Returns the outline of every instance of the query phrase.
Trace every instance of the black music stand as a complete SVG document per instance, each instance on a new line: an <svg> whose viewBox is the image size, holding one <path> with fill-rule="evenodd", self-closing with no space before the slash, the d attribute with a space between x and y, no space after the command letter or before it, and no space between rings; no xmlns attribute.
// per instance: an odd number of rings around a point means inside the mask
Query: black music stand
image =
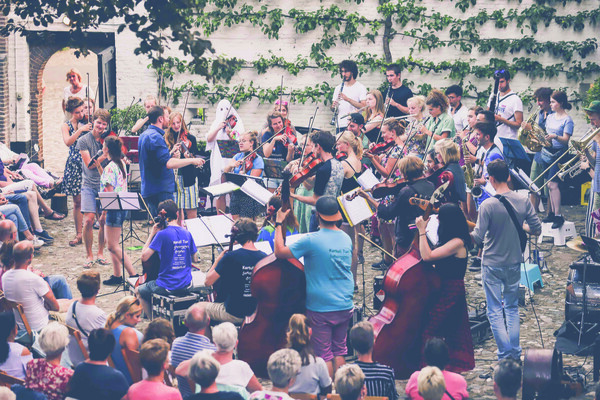
<svg viewBox="0 0 600 400"><path fill-rule="evenodd" d="M241 186L249 179L251 179L257 181L255 182L260 184L262 182L262 178L249 175L228 172L224 173L226 180L226 181L231 182L239 186Z"/></svg>
<svg viewBox="0 0 600 400"><path fill-rule="evenodd" d="M522 145L519 141L515 139L503 138L499 138L500 141L503 147L503 154L506 160L509 167L512 167L517 160L521 160L527 162L531 161L529 157L525 151Z"/></svg>
<svg viewBox="0 0 600 400"><path fill-rule="evenodd" d="M578 347L581 343L582 334L590 332L599 325L596 323L591 323L591 327L587 330L585 330L585 320L587 312L587 286L586 275L588 264L588 259L587 256L583 258L582 285L582 309L579 329L572 321L567 321L579 332L578 343ZM596 263L600 263L600 242L590 237L582 235L582 239L588 251L589 257Z"/></svg>
<svg viewBox="0 0 600 400"><path fill-rule="evenodd" d="M273 179L282 180L283 176L284 169L287 164L285 160L281 159L268 158L264 158L264 173L267 180Z"/></svg>
<svg viewBox="0 0 600 400"><path fill-rule="evenodd" d="M100 202L100 211L131 211L140 210L138 194L134 192L123 192L119 193L115 192L101 192L98 194ZM121 230L122 272L121 283L117 286L113 292L107 294L113 294L122 291L126 291L127 285L125 277L125 269L124 265L125 259L123 230ZM119 290L122 285L123 289Z"/></svg>
<svg viewBox="0 0 600 400"><path fill-rule="evenodd" d="M149 210L140 193L134 192L125 192L132 195L127 197L130 199L130 204L134 197L133 194L135 194L137 198L137 209L127 209L131 210L129 214L129 227L127 232L122 240L123 242L129 239L134 239L142 243L145 243L138 235L133 228L133 211L139 211L142 209L139 205L141 200L145 207L149 219L153 218Z"/></svg>
<svg viewBox="0 0 600 400"><path fill-rule="evenodd" d="M236 154L240 152L239 145L238 141L234 140L217 140L217 144L222 157L225 158L233 158Z"/></svg>

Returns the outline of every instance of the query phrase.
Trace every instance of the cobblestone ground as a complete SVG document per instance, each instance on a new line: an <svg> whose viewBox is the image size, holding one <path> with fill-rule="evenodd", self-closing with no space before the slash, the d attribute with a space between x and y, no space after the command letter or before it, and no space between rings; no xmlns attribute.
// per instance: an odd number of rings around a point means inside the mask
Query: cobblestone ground
<svg viewBox="0 0 600 400"><path fill-rule="evenodd" d="M546 241L541 247L552 274L543 274L544 287L535 289L534 299L541 330L546 348L553 348L555 340L553 332L560 327L564 317L565 286L570 263L581 254L566 247L557 247ZM74 237L75 229L70 215L66 221L46 221L45 226L55 238L54 245L44 247L35 254L34 265L47 274L56 273L65 275L73 291L77 293L75 282L85 260L85 251L83 246L69 247L67 242ZM473 399L494 399L491 379L481 379L478 375L488 372L495 363L495 343L492 338L475 346L476 368L465 375L469 384L469 391ZM541 348L541 344L538 329L531 305L528 299L526 306L520 309L521 321L521 343L524 348ZM380 252L365 243L365 257L366 305L372 310L373 288L373 278L380 273L369 266L380 259ZM469 305L478 305L484 300L483 289L478 284L479 279L474 272L468 272L466 279L468 301ZM591 384L592 359L565 355L564 362L566 366L582 366ZM575 221L578 232L583 229L583 220L584 206L565 207L566 220ZM103 297L98 300L99 305L108 312L114 310L116 304L124 294L120 292ZM201 250L201 268L205 270L209 268L211 260L211 251L205 248ZM363 299L362 277L359 277L360 292L355 296L355 304L361 307ZM146 240L148 228L139 223L136 231L142 240ZM140 250L129 252L137 269L141 271L139 260ZM110 274L112 267L96 265L105 280ZM593 399L593 385L588 385L588 394L578 398ZM405 381L397 380L397 387L400 393L404 393ZM143 244L134 240L128 240L126 247ZM103 287L101 293L109 293L115 288Z"/></svg>

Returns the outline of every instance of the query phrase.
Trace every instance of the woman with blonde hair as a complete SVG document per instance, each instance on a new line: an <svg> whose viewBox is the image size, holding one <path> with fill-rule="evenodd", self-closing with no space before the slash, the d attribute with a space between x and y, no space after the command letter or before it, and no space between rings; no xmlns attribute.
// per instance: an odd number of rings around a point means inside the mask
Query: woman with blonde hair
<svg viewBox="0 0 600 400"><path fill-rule="evenodd" d="M425 400L441 400L445 393L445 389L446 387L444 377L440 369L436 367L428 366L421 370L417 379L418 387L418 391L421 397Z"/></svg>
<svg viewBox="0 0 600 400"><path fill-rule="evenodd" d="M351 131L344 131L337 141L336 146L338 155L343 154L347 155L341 161L344 171L344 176L341 187L341 193L346 194L360 186L356 179L362 172L362 165L361 160L363 151L361 142ZM353 251L351 268L354 279L355 286L355 290L358 290L357 282L358 248L355 244L357 231L357 226L351 227L345 216L342 215L343 220L341 228L345 233L349 235L352 241Z"/></svg>
<svg viewBox="0 0 600 400"><path fill-rule="evenodd" d="M107 319L106 328L112 331L115 338L116 343L111 355L115 368L122 372L130 385L133 383L132 378L127 367L121 351L122 347L138 351L143 339L143 334L134 327L141 321L142 306L140 300L133 296L126 296L118 303L116 311L110 314Z"/></svg>
<svg viewBox="0 0 600 400"><path fill-rule="evenodd" d="M408 119L409 123L406 128L404 134L399 137L406 144L406 154L412 154L422 158L425 156L425 150L427 142L427 135L420 133L420 129L428 120L424 115L426 104L426 98L421 95L411 97L407 101L407 106L409 110L409 114L414 116Z"/></svg>
<svg viewBox="0 0 600 400"><path fill-rule="evenodd" d="M364 147L368 147L368 141L376 142L378 136L380 136L380 128L384 113L384 102L382 94L379 90L372 90L367 94L366 101L365 121L365 125L363 129L364 135L362 141ZM365 142L365 135L369 139Z"/></svg>
<svg viewBox="0 0 600 400"><path fill-rule="evenodd" d="M332 380L328 373L327 366L324 360L320 357L315 356L310 343L310 339L312 332L309 319L304 314L293 314L290 319L287 332L287 347L295 350L299 353L302 363L301 369L293 384L289 389L290 393L305 393L326 395L331 392L332 384Z"/></svg>
<svg viewBox="0 0 600 400"><path fill-rule="evenodd" d="M177 169L175 201L179 209L178 216L178 224L183 225L183 218L192 219L197 217L198 200L197 175L198 169L192 165ZM175 112L170 114L170 126L165 133L165 140L170 151L173 153L178 150L181 158L193 158L200 155L197 145L197 141L194 135L189 133L181 113Z"/></svg>
<svg viewBox="0 0 600 400"><path fill-rule="evenodd" d="M466 185L464 171L459 163L460 159L460 147L450 139L442 139L436 143L434 147L438 161L443 165L442 170L445 171L449 171L453 176L453 184L446 196L448 201L454 203L459 204L466 213L466 202L467 198L466 193Z"/></svg>

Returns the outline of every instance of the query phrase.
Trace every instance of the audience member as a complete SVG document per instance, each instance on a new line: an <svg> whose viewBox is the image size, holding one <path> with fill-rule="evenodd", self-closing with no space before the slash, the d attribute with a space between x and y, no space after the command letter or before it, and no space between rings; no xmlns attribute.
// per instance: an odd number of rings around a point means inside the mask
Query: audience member
<svg viewBox="0 0 600 400"><path fill-rule="evenodd" d="M10 388L6 387L0 387L0 400L16 400L16 396L15 394Z"/></svg>
<svg viewBox="0 0 600 400"><path fill-rule="evenodd" d="M26 373L26 364L33 359L29 350L20 344L14 342L17 332L17 327L15 317L13 313L9 311L0 313L0 370L9 375L24 380Z"/></svg>
<svg viewBox="0 0 600 400"><path fill-rule="evenodd" d="M267 364L267 371L272 383L272 390L263 390L252 393L250 397L251 400L291 400L289 394L289 389L293 384L296 377L300 371L302 363L299 353L292 349L281 349L270 355Z"/></svg>
<svg viewBox="0 0 600 400"><path fill-rule="evenodd" d="M443 375L439 368L429 366L422 369L419 374L417 381L418 385L418 391L424 400L441 400L445 393L445 383Z"/></svg>
<svg viewBox="0 0 600 400"><path fill-rule="evenodd" d="M14 268L3 274L2 279L2 288L7 299L22 304L25 315L32 330L37 332L43 329L48 323L49 314L48 310L55 311L59 311L59 304L49 285L43 278L28 270L28 266L32 263L34 249L32 244L26 241L22 241L14 245L13 251L14 263ZM25 331L25 326L18 316L17 322L20 333ZM19 314L15 311L15 317Z"/></svg>
<svg viewBox="0 0 600 400"><path fill-rule="evenodd" d="M182 396L177 389L168 386L164 384L164 374L169 365L168 361L169 345L164 339L152 339L145 342L142 346L140 352L140 356L142 367L148 372L148 377L145 379L132 385L123 400L154 400L155 398L169 400L181 400Z"/></svg>
<svg viewBox="0 0 600 400"><path fill-rule="evenodd" d="M358 365L354 364L347 364L342 366L336 371L335 378L335 387L342 400L362 400L366 396L367 390L365 383L365 375Z"/></svg>
<svg viewBox="0 0 600 400"><path fill-rule="evenodd" d="M506 358L499 361L499 362L494 371L494 392L497 400L512 400L517 399L517 394L521 386L522 372L521 367L518 362L510 358ZM598 398L598 391L596 391L596 398Z"/></svg>
<svg viewBox="0 0 600 400"><path fill-rule="evenodd" d="M467 383L464 377L459 374L444 370L449 360L449 352L448 347L442 339L438 338L432 338L427 341L424 350L424 358L428 366L434 366L441 370L445 380L446 390L452 397L455 400L467 399L469 396L467 389ZM420 371L416 371L410 377L405 388L406 394L412 399L421 400L422 398L418 393L418 386L417 382ZM446 400L452 399L446 393L442 399Z"/></svg>
<svg viewBox="0 0 600 400"><path fill-rule="evenodd" d="M129 385L132 385L132 378L126 365L121 350L123 346L131 350L138 350L143 337L142 333L134 327L140 322L142 309L139 299L133 296L126 296L118 303L116 312L110 314L107 320L106 328L111 330L116 340L116 344L111 354L112 359L116 368L123 373Z"/></svg>
<svg viewBox="0 0 600 400"><path fill-rule="evenodd" d="M201 392L186 398L186 400L243 400L240 394L233 392L222 392L218 390L215 380L219 374L220 366L218 362L211 355L209 350L203 350L195 354L190 363L189 378L201 387Z"/></svg>
<svg viewBox="0 0 600 400"><path fill-rule="evenodd" d="M320 357L315 356L310 343L310 338L312 331L308 318L302 314L294 314L290 319L287 332L287 346L297 351L301 357L302 365L300 372L296 378L294 383L289 390L292 393L301 393L320 394L324 395L331 392L332 384L332 380L328 372L327 366L324 360Z"/></svg>
<svg viewBox="0 0 600 400"><path fill-rule="evenodd" d="M66 321L67 325L80 331L83 344L88 348L88 338L91 331L105 326L107 317L106 313L96 305L96 297L99 291L101 283L100 272L93 270L87 270L82 272L77 281L77 287L81 294L81 299L77 300L71 304L67 312ZM68 347L68 354L72 365L75 367L85 360L77 342L72 335Z"/></svg>
<svg viewBox="0 0 600 400"><path fill-rule="evenodd" d="M175 339L172 346L171 364L175 369L184 361L189 360L199 351L207 349L213 351L217 349L205 335L210 322L210 320L205 310L204 305L196 303L187 309L185 316L185 324L189 331L183 336ZM190 388L187 379L177 376L178 387L183 397L193 394L193 392Z"/></svg>
<svg viewBox="0 0 600 400"><path fill-rule="evenodd" d="M168 344L170 349L175 339L175 334L173 326L171 322L163 318L155 318L150 322L146 328L142 342L143 343L155 339L162 339Z"/></svg>
<svg viewBox="0 0 600 400"><path fill-rule="evenodd" d="M398 394L395 385L395 381L394 370L390 367L373 361L372 355L375 337L374 336L373 327L369 321L361 321L352 327L350 334L350 341L352 346L358 354L358 359L356 363L362 370L365 376L365 383L368 396L381 396L388 397L389 400L397 400Z"/></svg>
<svg viewBox="0 0 600 400"><path fill-rule="evenodd" d="M89 334L88 340L89 350L89 359L77 366L69 383L69 388L68 396L76 399L87 400L119 400L126 394L129 386L124 375L119 371L107 365L107 361L115 345L115 339L110 330L101 328L92 330Z"/></svg>
<svg viewBox="0 0 600 400"><path fill-rule="evenodd" d="M49 400L63 400L67 392L69 380L73 374L73 370L64 367L60 365L61 357L64 350L69 342L69 336L68 329L63 325L57 322L50 322L41 332L39 338L39 344L42 350L45 354L45 358L31 360L27 365L25 384L26 388L36 391L44 393Z"/></svg>

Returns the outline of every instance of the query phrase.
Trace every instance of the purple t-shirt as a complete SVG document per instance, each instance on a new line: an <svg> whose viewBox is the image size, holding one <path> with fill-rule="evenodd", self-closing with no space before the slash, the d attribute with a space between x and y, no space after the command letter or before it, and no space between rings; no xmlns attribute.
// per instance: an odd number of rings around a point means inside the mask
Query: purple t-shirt
<svg viewBox="0 0 600 400"><path fill-rule="evenodd" d="M196 253L197 249L190 232L178 226L170 226L158 232L150 244L150 249L158 252L160 260L160 268L158 277L156 281L157 285L168 290L174 290L186 288L190 285L192 279L191 270L192 255Z"/></svg>

